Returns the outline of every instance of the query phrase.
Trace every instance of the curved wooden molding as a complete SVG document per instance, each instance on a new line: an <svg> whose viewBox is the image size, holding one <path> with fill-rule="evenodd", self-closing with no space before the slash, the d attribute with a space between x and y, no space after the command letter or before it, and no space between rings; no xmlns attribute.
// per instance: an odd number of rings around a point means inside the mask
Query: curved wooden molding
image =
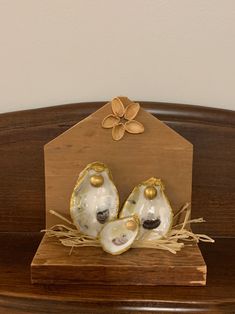
<svg viewBox="0 0 235 314"><path fill-rule="evenodd" d="M104 102L91 102L68 104L43 108L19 111L1 114L0 117L0 129L19 127L25 127L27 122L27 127L31 127L39 125L44 125L54 121L55 123L68 121L75 121L75 124L82 116L86 117L101 107L108 102L102 101ZM156 116L163 121L182 121L206 124L208 123L216 125L235 126L235 111L214 108L182 104L139 101L139 102L144 109ZM45 119L41 119L43 115ZM12 122L14 119L14 125Z"/></svg>
<svg viewBox="0 0 235 314"><path fill-rule="evenodd" d="M1 206L0 223L0 313L53 313L57 312L72 313L78 312L83 313L139 313L148 312L209 313L235 313L235 297L234 238L228 239L235 236L235 159L235 112L187 105L140 102L144 107L192 142L194 146L193 204L193 217L203 216L208 221L193 230L225 238L227 239L217 239L215 245L200 244L208 269L208 285L202 288L174 287L174 293L167 287L123 287L108 287L86 286L82 287L68 286L53 287L30 284L30 263L42 236L37 232L44 227L44 182L43 145L101 106L103 103L83 103L10 113L0 115L0 202Z"/></svg>

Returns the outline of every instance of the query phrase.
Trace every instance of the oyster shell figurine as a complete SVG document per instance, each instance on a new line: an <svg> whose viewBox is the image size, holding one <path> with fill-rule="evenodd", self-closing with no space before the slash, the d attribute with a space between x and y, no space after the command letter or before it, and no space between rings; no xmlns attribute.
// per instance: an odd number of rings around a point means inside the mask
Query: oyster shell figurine
<svg viewBox="0 0 235 314"><path fill-rule="evenodd" d="M70 206L70 214L74 224L83 234L95 237L97 237L104 224L109 221L117 218L119 206L119 198L117 190L112 180L111 172L105 164L98 162L93 162L95 163L88 164L86 168L81 172L79 176L71 197Z"/></svg>
<svg viewBox="0 0 235 314"><path fill-rule="evenodd" d="M113 255L117 255L121 254L129 249L136 238L139 230L139 222L137 216L133 216L124 218L109 222L104 226L100 233L100 242L102 246L103 250Z"/></svg>
<svg viewBox="0 0 235 314"><path fill-rule="evenodd" d="M134 188L132 192L129 196L122 209L120 213L120 217L126 217L132 215L137 214L140 221L140 230L138 235L138 239L144 238L146 240L153 240L160 239L167 235L171 228L173 219L173 212L170 204L167 198L164 193L164 187L160 179L155 178L151 178L148 180L143 182Z"/></svg>

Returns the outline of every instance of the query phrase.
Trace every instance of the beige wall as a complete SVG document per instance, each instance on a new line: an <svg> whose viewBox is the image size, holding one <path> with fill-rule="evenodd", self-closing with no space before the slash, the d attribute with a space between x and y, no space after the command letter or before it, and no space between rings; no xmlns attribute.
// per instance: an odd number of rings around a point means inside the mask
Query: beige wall
<svg viewBox="0 0 235 314"><path fill-rule="evenodd" d="M235 109L235 0L80 0L0 0L0 112L2 112L82 101L91 101L109 99L116 95L127 95L131 98L145 100L179 102L231 109Z"/></svg>

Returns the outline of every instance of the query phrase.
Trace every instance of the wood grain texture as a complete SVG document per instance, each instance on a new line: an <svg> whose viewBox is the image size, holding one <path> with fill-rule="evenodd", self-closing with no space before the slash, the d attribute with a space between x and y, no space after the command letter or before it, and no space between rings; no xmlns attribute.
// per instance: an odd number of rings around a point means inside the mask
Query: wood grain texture
<svg viewBox="0 0 235 314"><path fill-rule="evenodd" d="M100 103L88 103L68 105L4 114L0 114L0 201L1 205L0 222L0 231L40 231L45 225L44 173L43 154L43 145L63 132L82 119L102 106L105 102ZM235 113L230 111L193 106L171 104L140 102L144 109L152 113L193 143L194 147L193 181L192 204L194 217L204 216L208 223L194 226L195 231L221 236L235 236L235 189Z"/></svg>
<svg viewBox="0 0 235 314"><path fill-rule="evenodd" d="M173 210L177 212L184 204L191 202L192 177L192 161L193 149L192 144L153 116L145 111L141 108L136 118L140 122L145 126L145 132L137 135L130 134L126 132L125 136L119 141L113 141L111 134L111 130L102 128L101 123L105 117L112 113L111 104L108 103L88 117L45 145L44 150L45 161L46 229L62 221L49 213L49 210L54 210L70 220L70 199L79 175L88 164L97 161L105 163L109 168L112 174L115 186L117 187L121 209L124 203L135 186L152 177L162 178L165 188L165 192L171 203Z"/></svg>
<svg viewBox="0 0 235 314"><path fill-rule="evenodd" d="M77 285L32 285L30 282L30 264L43 234L35 233L24 233L1 233L0 236L0 313L14 314L25 313L33 313L37 314L45 313L49 314L54 313L108 313L168 313L235 313L235 270L234 266L235 254L235 243L234 239L216 239L216 243L212 245L203 243L199 244L208 267L208 275L207 286L203 287L171 287L163 286L159 287L147 286L123 286L121 289L117 286L105 286L89 285L85 286Z"/></svg>
<svg viewBox="0 0 235 314"><path fill-rule="evenodd" d="M132 249L124 254L117 256L113 256L105 252L101 248L87 247L74 249L72 254L69 256L70 248L62 246L58 239L50 238L45 234L31 265L31 278L33 283L60 284L68 283L110 285L175 285L198 286L202 286L206 284L206 266L200 251L197 245L187 246L175 255L165 251L149 249Z"/></svg>
<svg viewBox="0 0 235 314"><path fill-rule="evenodd" d="M0 115L0 202L1 206L0 217L0 275L0 313L9 314L36 313L69 313L160 313L235 313L235 238L218 238L214 245L199 244L208 267L207 287L152 287L132 286L104 286L90 285L86 286L68 285L31 285L30 280L30 264L43 235L24 231L38 231L44 227L44 184L43 145L103 105L103 103L76 104L4 114ZM199 225L194 230L220 236L235 236L235 174L235 164L234 160L235 150L235 112L187 105L141 102L142 106L166 123L194 144L193 201L193 217L204 216L208 223ZM17 234L10 231L22 231Z"/></svg>

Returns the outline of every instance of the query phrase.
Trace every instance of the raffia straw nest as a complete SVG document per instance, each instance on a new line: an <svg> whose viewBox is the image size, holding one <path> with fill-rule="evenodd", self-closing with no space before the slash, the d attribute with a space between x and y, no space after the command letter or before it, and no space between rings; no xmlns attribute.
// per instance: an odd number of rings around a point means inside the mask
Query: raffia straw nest
<svg viewBox="0 0 235 314"><path fill-rule="evenodd" d="M167 237L157 240L151 241L147 240L143 237L133 243L132 248L148 248L166 250L174 254L181 250L185 245L192 245L192 243L197 243L200 241L213 243L215 241L208 236L204 234L196 234L189 230L185 227L193 223L201 223L206 221L202 218L190 219L191 210L188 202L173 216L173 226ZM79 231L72 222L53 210L50 210L50 213L56 216L71 226L72 227L62 224L58 224L51 227L50 229L42 230L44 232L50 237L54 237L58 238L62 245L67 247L71 247L70 254L74 248L79 247L89 247L87 246L99 247L101 246L99 240L96 238L82 234ZM179 224L176 223L176 219L182 216L183 214L184 216L183 222Z"/></svg>

